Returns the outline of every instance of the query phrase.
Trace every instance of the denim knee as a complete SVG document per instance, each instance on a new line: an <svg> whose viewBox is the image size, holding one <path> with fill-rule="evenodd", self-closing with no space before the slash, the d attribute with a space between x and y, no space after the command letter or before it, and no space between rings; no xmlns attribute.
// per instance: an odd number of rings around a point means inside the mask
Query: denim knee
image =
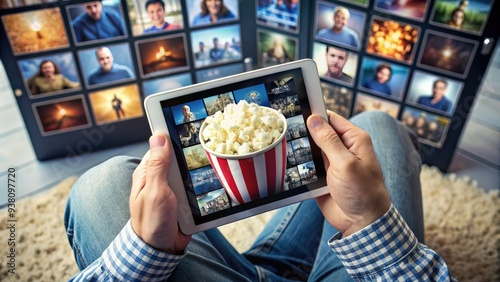
<svg viewBox="0 0 500 282"><path fill-rule="evenodd" d="M78 198L85 197L88 201L90 197L96 199L106 198L115 194L116 193L120 193L124 186L130 188L131 186L132 174L140 160L125 156L116 156L90 169L78 178L71 191L70 198Z"/></svg>
<svg viewBox="0 0 500 282"><path fill-rule="evenodd" d="M73 186L67 201L64 217L64 222L69 242L74 251L79 267L83 268L97 258L123 227L130 217L129 206L129 198L132 181L132 175L140 160L135 158L121 156L112 158L105 162L85 172L76 182Z"/></svg>
<svg viewBox="0 0 500 282"><path fill-rule="evenodd" d="M370 124L374 125L381 125L393 127L397 126L397 121L392 117L386 113L381 111L368 111L356 115L351 118L351 122L362 128L367 127L365 126Z"/></svg>

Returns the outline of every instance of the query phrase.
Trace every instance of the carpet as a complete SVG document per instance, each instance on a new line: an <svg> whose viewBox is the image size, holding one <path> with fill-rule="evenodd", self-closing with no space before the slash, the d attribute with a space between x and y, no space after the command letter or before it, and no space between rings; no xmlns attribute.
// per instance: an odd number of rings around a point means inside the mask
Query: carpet
<svg viewBox="0 0 500 282"><path fill-rule="evenodd" d="M424 210L425 234L428 246L438 252L445 260L450 267L452 274L461 281L500 281L500 198L499 191L487 193L477 186L477 182L466 178L459 178L453 174L443 175L436 168L424 166L421 175ZM11 232L6 228L7 214L6 209L0 210L0 220L3 226L0 231L1 245L0 281L65 281L78 272L73 256L67 241L62 221L67 194L77 177L69 177L50 190L34 197L17 201L16 217L20 220L16 223L16 265L15 274L8 273L7 240ZM259 233L274 212L270 212L239 221L219 228L239 251L245 251L252 242L251 238Z"/></svg>

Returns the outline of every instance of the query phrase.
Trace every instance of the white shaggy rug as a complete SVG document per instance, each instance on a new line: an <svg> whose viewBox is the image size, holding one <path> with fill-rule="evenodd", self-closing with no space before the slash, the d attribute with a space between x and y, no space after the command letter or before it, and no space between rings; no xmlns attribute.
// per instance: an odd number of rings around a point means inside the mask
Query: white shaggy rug
<svg viewBox="0 0 500 282"><path fill-rule="evenodd" d="M425 234L427 245L442 255L450 267L452 274L461 281L500 281L500 198L499 191L487 193L477 187L477 182L464 178L458 178L453 174L443 176L437 169L424 166L421 177L424 205ZM75 274L78 270L74 261L73 254L67 242L62 220L67 195L76 178L72 177L65 180L49 191L35 197L18 201L16 215L20 219L17 223L16 253L16 274L8 273L6 249L9 230L5 228L7 220L7 210L0 210L0 221L2 225L0 236L2 243L0 259L0 281L65 281ZM251 245L253 236L257 235L272 215L270 212L221 227L220 229L239 251L244 251Z"/></svg>

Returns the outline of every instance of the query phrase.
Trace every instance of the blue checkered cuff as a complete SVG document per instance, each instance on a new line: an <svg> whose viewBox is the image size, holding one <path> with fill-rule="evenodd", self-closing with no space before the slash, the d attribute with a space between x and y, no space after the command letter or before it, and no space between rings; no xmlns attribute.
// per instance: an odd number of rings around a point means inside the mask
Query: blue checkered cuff
<svg viewBox="0 0 500 282"><path fill-rule="evenodd" d="M108 247L103 254L103 261L109 272L108 274L120 281L133 281L137 280L158 281L165 281L170 275L180 261L186 255L176 255L165 253L155 249L147 244L135 233L130 220L115 239Z"/></svg>
<svg viewBox="0 0 500 282"><path fill-rule="evenodd" d="M376 221L363 229L343 239L341 234L337 234L328 241L329 245L342 261L348 273L352 276L361 276L368 275L379 272L383 269L398 262L401 258L406 256L412 252L419 244L417 239L395 207L392 204L389 211Z"/></svg>

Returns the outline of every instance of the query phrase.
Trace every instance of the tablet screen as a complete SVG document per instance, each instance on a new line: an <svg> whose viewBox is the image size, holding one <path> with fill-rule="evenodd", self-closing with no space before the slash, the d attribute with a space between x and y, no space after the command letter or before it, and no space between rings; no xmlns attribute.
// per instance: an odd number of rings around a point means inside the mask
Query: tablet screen
<svg viewBox="0 0 500 282"><path fill-rule="evenodd" d="M326 177L320 149L315 145L307 130L305 122L311 112L301 67L281 72L255 78L202 91L198 93L172 98L161 101L161 106L179 165L184 186L194 220L197 225L273 202L326 186ZM234 203L225 191L200 143L200 128L205 118L216 113L230 103L237 103L241 100L280 110L287 119L288 126L286 134L286 150L287 166L285 172L284 188L282 192L241 204Z"/></svg>

